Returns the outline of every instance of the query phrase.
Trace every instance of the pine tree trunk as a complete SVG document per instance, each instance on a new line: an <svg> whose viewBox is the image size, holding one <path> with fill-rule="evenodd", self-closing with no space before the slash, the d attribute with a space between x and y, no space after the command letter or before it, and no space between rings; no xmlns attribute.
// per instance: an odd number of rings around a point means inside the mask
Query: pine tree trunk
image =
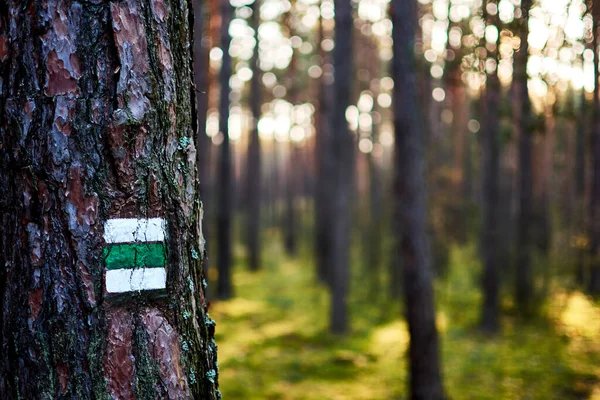
<svg viewBox="0 0 600 400"><path fill-rule="evenodd" d="M429 239L427 233L427 192L425 178L425 168L423 122L418 109L418 90L414 50L415 32L417 28L417 0L392 0L393 44L394 57L393 61L394 93L395 153L395 180L394 185L395 207L395 225L398 257L402 259L405 306L410 335L410 391L412 399L442 399L444 395L441 380L438 337L435 322L434 297L432 284L433 278L430 256Z"/></svg>
<svg viewBox="0 0 600 400"><path fill-rule="evenodd" d="M589 292L593 294L600 294L600 189L600 89L598 83L599 72L598 61L599 54L598 49L598 38L600 23L600 2L592 0L593 30L594 70L595 83L592 116L592 127L591 131L592 141L593 162L592 173L592 187L590 199L589 213L590 261L590 265L588 287Z"/></svg>
<svg viewBox="0 0 600 400"><path fill-rule="evenodd" d="M295 256L297 252L297 222L296 199L298 175L298 171L300 159L298 146L289 137L288 148L287 167L285 185L285 194L286 206L284 222L284 246L287 254L291 256Z"/></svg>
<svg viewBox="0 0 600 400"><path fill-rule="evenodd" d="M0 9L0 78L1 82L0 181L4 191L0 199L0 303L0 399L107 399L185 399L190 398L217 399L216 345L213 340L214 326L205 309L200 200L198 196L189 45L191 15L185 0L127 0L111 2L46 1L5 1ZM120 282L114 276L128 276Z"/></svg>
<svg viewBox="0 0 600 400"><path fill-rule="evenodd" d="M233 194L232 159L228 123L230 112L230 104L229 97L231 92L229 82L232 72L232 61L229 52L231 37L229 33L229 26L232 19L233 9L228 0L221 0L221 48L223 52L221 69L219 77L221 90L220 94L219 113L220 118L219 131L223 136L223 140L220 146L220 157L218 167L218 173L217 234L217 265L218 273L217 296L222 299L230 298L233 294L231 271L232 258L231 249L232 245L231 240L233 201Z"/></svg>
<svg viewBox="0 0 600 400"><path fill-rule="evenodd" d="M331 279L330 266L331 236L330 232L331 226L331 183L332 179L331 152L332 144L331 123L332 93L331 86L326 79L324 72L319 81L319 93L317 113L315 124L317 128L316 137L316 175L317 180L315 194L315 245L317 276L321 283L330 283ZM320 53L324 66L329 60L329 55L321 48L321 44L325 37L322 15L319 24L319 43Z"/></svg>
<svg viewBox="0 0 600 400"><path fill-rule="evenodd" d="M255 0L252 6L253 13L252 18L252 28L254 29L256 42L252 59L251 60L252 75L250 91L250 106L253 118L253 122L251 134L248 146L247 173L247 180L246 184L247 192L247 243L249 255L249 266L251 270L258 270L260 266L260 220L261 166L261 158L260 141L258 133L258 124L261 114L261 86L260 81L261 77L259 63L259 40L258 29L260 25L260 0Z"/></svg>
<svg viewBox="0 0 600 400"><path fill-rule="evenodd" d="M194 81L196 96L197 128L196 142L198 177L200 185L200 196L206 203L209 191L209 173L211 142L210 138L206 134L206 123L209 97L208 93L209 89L210 74L208 49L203 43L205 27L204 22L204 7L203 0L194 0Z"/></svg>
<svg viewBox="0 0 600 400"><path fill-rule="evenodd" d="M575 207L576 209L573 227L577 236L585 234L585 182L586 148L585 143L586 129L589 124L589 119L588 106L585 97L585 92L582 88L580 116L577 126L575 144L575 166L574 170L575 190ZM576 281L580 286L584 286L585 276L585 267L584 256L585 250L578 248L576 251Z"/></svg>
<svg viewBox="0 0 600 400"><path fill-rule="evenodd" d="M297 251L297 219L296 200L298 177L302 176L298 170L301 166L299 154L299 150L291 138L291 130L288 134L288 149L287 164L285 180L285 214L283 230L284 232L284 246L287 254L291 256L295 256ZM298 80L297 73L298 51L297 49L292 48L292 55L288 69L288 86L289 100L293 107L298 104ZM290 30L290 37L295 36L291 16L294 10L294 1L292 1L289 13L287 14L286 23Z"/></svg>
<svg viewBox="0 0 600 400"><path fill-rule="evenodd" d="M350 103L350 98L352 83L352 5L350 0L335 0L335 35L336 45L334 49L333 59L335 75L333 91L333 108L331 116L332 125L332 144L330 148L332 160L332 195L331 244L331 270L332 304L330 326L332 332L340 334L347 333L349 326L348 321L347 298L349 271L350 215L350 205L352 186L352 167L351 161L353 141L349 131L345 115L346 109Z"/></svg>
<svg viewBox="0 0 600 400"><path fill-rule="evenodd" d="M370 275L371 283L371 287L370 294L375 298L379 297L381 293L381 276L382 250L382 241L384 233L383 214L384 201L383 188L382 170L379 159L378 161L371 151L367 156L369 180L369 214L370 220L367 228L368 236L366 242L367 250L367 266L366 271ZM372 139L373 143L377 143L379 136L378 125L373 122L372 129Z"/></svg>
<svg viewBox="0 0 600 400"><path fill-rule="evenodd" d="M532 227L532 140L533 118L527 83L528 77L526 69L528 57L528 41L523 39L514 59L514 71L515 87L517 91L516 98L516 111L519 133L519 169L520 173L519 190L519 209L516 276L516 301L521 313L527 314L532 312L532 302L533 280L531 263ZM531 6L531 0L523 0L521 6L520 31L519 38L527 38L529 33L528 22L529 10Z"/></svg>
<svg viewBox="0 0 600 400"><path fill-rule="evenodd" d="M484 119L482 159L483 191L483 223L481 235L482 242L484 274L483 279L483 291L484 297L481 322L482 329L489 332L497 332L499 325L498 311L499 305L499 281L498 266L499 256L498 252L499 232L498 220L499 198L499 155L500 151L499 134L499 118L500 84L497 73L497 68L493 71L488 72L485 91L485 112ZM488 26L498 26L498 14L491 15L486 12L487 1L482 5ZM493 45L494 50L489 50L488 57L497 62L497 41Z"/></svg>

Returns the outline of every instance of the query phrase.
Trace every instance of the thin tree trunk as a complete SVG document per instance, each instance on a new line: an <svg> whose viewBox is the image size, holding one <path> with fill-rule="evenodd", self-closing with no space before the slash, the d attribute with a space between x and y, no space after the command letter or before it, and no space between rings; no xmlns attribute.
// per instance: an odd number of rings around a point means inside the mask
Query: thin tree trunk
<svg viewBox="0 0 600 400"><path fill-rule="evenodd" d="M197 182L192 82L189 47L191 14L186 2L133 0L110 2L6 1L0 9L0 42L7 44L0 49L0 183L4 191L0 199L0 308L0 399L49 399L60 398L97 399L217 399L216 347L213 340L214 325L206 312L202 256L204 252ZM153 235L151 242L142 232Z"/></svg>
<svg viewBox="0 0 600 400"><path fill-rule="evenodd" d="M499 134L499 116L500 84L496 70L488 72L485 90L485 115L484 115L482 172L483 178L483 205L484 213L482 230L481 234L482 242L484 274L483 279L483 293L484 297L481 320L482 329L489 332L496 332L499 327L499 281L498 266L499 256L498 252L499 232L498 220L499 198L499 155L500 151ZM498 19L497 14L491 15L486 12L488 1L483 4L484 15L488 26L498 26ZM488 47L488 57L497 62L497 50L498 40Z"/></svg>
<svg viewBox="0 0 600 400"><path fill-rule="evenodd" d="M333 160L332 203L331 235L332 301L330 328L332 332L340 334L347 332L349 328L347 304L347 296L349 276L350 207L352 184L351 158L353 141L350 134L345 116L346 109L350 103L350 98L352 83L352 30L353 26L352 11L352 5L350 0L335 0L335 36L336 44L333 57L335 75L333 111L331 116L332 126L332 139L331 156Z"/></svg>
<svg viewBox="0 0 600 400"><path fill-rule="evenodd" d="M296 255L297 249L297 214L296 205L297 183L298 177L302 175L298 170L301 166L297 146L291 139L291 130L288 134L288 150L287 165L285 177L285 214L283 232L284 230L284 246L287 254L292 256ZM296 105L298 100L298 81L297 72L298 50L292 47L292 55L288 69L288 86L289 100L293 107ZM294 10L295 2L292 1L290 10L286 19L290 32L290 36L294 37L294 30L291 16Z"/></svg>
<svg viewBox="0 0 600 400"><path fill-rule="evenodd" d="M374 157L373 152L367 153L367 158L369 173L369 206L370 210L369 214L368 237L366 241L367 251L367 266L366 270L372 280L371 289L371 295L379 298L381 279L382 245L383 231L383 192L382 173L380 163L381 162ZM376 143L379 137L378 126L373 123L372 130L372 137L373 143Z"/></svg>
<svg viewBox="0 0 600 400"><path fill-rule="evenodd" d="M466 230L469 231L472 225L469 211L471 207L475 202L474 197L475 198L473 185L474 181L473 150L473 132L469 131L464 139L463 169L462 192L462 199L467 209L465 213L467 221L466 222L467 227ZM474 108L472 103L470 106L472 114L473 107Z"/></svg>
<svg viewBox="0 0 600 400"><path fill-rule="evenodd" d="M315 245L317 276L321 283L330 283L331 279L330 267L331 235L331 185L332 181L331 150L331 125L332 93L331 86L327 82L324 72L319 81L319 102L318 113L316 117L316 166L317 178L315 194ZM320 53L324 66L329 60L329 55L322 49L321 44L325 37L322 17L320 17L319 30L319 43Z"/></svg>
<svg viewBox="0 0 600 400"><path fill-rule="evenodd" d="M449 103L449 108L452 112L452 121L449 132L452 149L452 160L451 193L454 200L449 203L449 209L450 217L453 222L450 234L459 244L464 244L467 238L466 213L466 203L461 196L464 184L464 156L466 129L466 109L467 91L461 79L463 71L461 67L462 56L462 48L453 48L448 40L446 47L447 53L453 57L444 64L444 77ZM449 20L447 31L449 35L453 28L460 25ZM449 14L452 7L452 3L448 1L448 8ZM425 68L425 73L430 74L429 69Z"/></svg>
<svg viewBox="0 0 600 400"><path fill-rule="evenodd" d="M217 296L222 299L231 297L233 292L231 272L232 256L231 252L232 244L231 232L232 228L233 194L232 158L228 124L230 111L229 106L230 87L229 82L232 72L232 63L229 51L231 40L229 32L229 26L232 18L233 10L228 0L221 0L221 47L223 51L222 64L219 79L221 88L219 108L220 123L218 128L223 136L220 151L218 178L217 244L217 263L218 273Z"/></svg>
<svg viewBox="0 0 600 400"><path fill-rule="evenodd" d="M196 95L197 127L196 143L197 149L197 161L200 196L206 203L209 191L209 168L211 140L206 134L206 125L209 95L208 96L210 78L209 57L207 46L203 44L204 33L205 29L204 20L204 9L203 0L194 0L194 82Z"/></svg>
<svg viewBox="0 0 600 400"><path fill-rule="evenodd" d="M575 206L576 210L575 215L575 234L580 235L585 234L585 227L585 163L586 159L585 148L585 130L589 123L589 116L587 102L585 98L585 92L582 88L581 99L580 118L577 125L576 135L575 152ZM576 278L577 282L580 286L584 286L585 276L584 249L577 248L576 264Z"/></svg>
<svg viewBox="0 0 600 400"><path fill-rule="evenodd" d="M600 4L597 0L592 2L593 25L594 72L595 83L593 109L592 130L593 167L592 188L590 202L590 256L591 254L588 290L593 294L600 294L600 186L600 93L598 81L599 74L598 63L599 58L598 45L598 38L600 23Z"/></svg>
<svg viewBox="0 0 600 400"><path fill-rule="evenodd" d="M259 65L259 40L258 29L260 25L260 1L256 0L252 5L253 14L252 17L252 28L254 29L256 42L253 56L251 61L252 75L250 91L250 106L253 118L253 124L248 147L247 168L247 180L246 184L247 192L247 243L249 255L249 266L251 270L258 270L260 266L260 228L261 156L260 141L258 133L258 124L261 114L261 88L260 81L261 77Z"/></svg>
<svg viewBox="0 0 600 400"><path fill-rule="evenodd" d="M286 209L284 229L284 246L288 255L293 256L297 254L297 221L296 200L298 173L298 168L301 167L298 147L290 138L288 142L288 147L289 151L287 159L285 196L286 200Z"/></svg>
<svg viewBox="0 0 600 400"><path fill-rule="evenodd" d="M417 24L417 0L392 0L393 41L394 113L394 120L396 132L395 145L395 180L394 185L395 207L395 225L398 256L402 259L404 272L403 277L406 314L410 336L410 394L412 399L440 399L444 398L440 368L438 336L435 321L434 296L432 284L433 276L430 257L429 240L427 233L427 192L425 178L425 165L423 127L423 121L418 108L418 94L414 47Z"/></svg>
<svg viewBox="0 0 600 400"><path fill-rule="evenodd" d="M526 70L528 55L528 43L527 39L522 39L520 49L516 52L514 62L514 76L517 93L516 115L518 115L519 143L519 169L520 173L519 190L519 209L516 276L516 301L521 313L528 314L532 311L533 280L531 263L532 227L532 140L533 118L527 83L528 77ZM531 0L522 0L521 11L519 38L527 38L529 33L528 22L529 10L531 6Z"/></svg>

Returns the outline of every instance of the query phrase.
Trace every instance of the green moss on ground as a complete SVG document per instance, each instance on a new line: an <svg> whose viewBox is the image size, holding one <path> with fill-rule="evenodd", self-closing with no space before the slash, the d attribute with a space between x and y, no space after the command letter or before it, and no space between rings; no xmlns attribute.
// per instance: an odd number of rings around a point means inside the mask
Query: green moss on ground
<svg viewBox="0 0 600 400"><path fill-rule="evenodd" d="M225 399L381 399L406 398L406 351L409 338L399 305L383 300L371 301L360 279L354 279L351 303L352 335L342 339L328 334L328 296L325 288L315 283L312 263L307 249L296 261L286 257L276 237L272 234L265 238L264 269L257 273L250 273L240 261L236 265L234 278L236 298L214 304L210 314L217 321L216 340L219 347L220 387ZM600 398L600 307L579 292L568 292L555 288L545 309L543 318L525 323L506 312L503 318L503 333L495 337L484 336L476 329L480 299L477 284L479 267L473 246L451 249L448 275L436 285L438 320L442 341L445 387L451 399L563 399ZM243 249L236 247L236 259L243 260Z"/></svg>

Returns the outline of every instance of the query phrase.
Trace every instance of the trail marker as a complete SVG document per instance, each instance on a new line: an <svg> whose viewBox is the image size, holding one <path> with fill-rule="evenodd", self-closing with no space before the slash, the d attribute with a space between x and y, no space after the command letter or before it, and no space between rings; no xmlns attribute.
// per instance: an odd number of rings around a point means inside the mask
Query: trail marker
<svg viewBox="0 0 600 400"><path fill-rule="evenodd" d="M132 218L107 219L104 228L104 238L107 245L104 249L104 256L106 272L106 292L111 293L122 293L166 289L166 272L165 221L161 218L142 219Z"/></svg>

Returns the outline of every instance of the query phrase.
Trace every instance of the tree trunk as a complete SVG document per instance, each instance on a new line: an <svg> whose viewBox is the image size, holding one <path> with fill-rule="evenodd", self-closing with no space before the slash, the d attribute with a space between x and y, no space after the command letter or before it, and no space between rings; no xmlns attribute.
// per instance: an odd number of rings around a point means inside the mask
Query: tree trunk
<svg viewBox="0 0 600 400"><path fill-rule="evenodd" d="M599 252L600 248L600 92L598 82L599 73L598 64L598 60L600 55L598 51L598 37L600 25L600 2L592 0L593 28L594 72L595 85L594 89L591 133L592 139L593 164L592 171L592 187L590 199L589 218L590 230L589 234L590 238L590 265L588 285L589 292L593 294L600 294L600 256Z"/></svg>
<svg viewBox="0 0 600 400"><path fill-rule="evenodd" d="M349 131L345 115L346 109L350 103L350 98L352 83L352 30L353 26L352 11L352 5L350 0L335 0L335 36L336 44L333 57L335 75L333 93L334 99L331 117L332 125L332 144L330 148L332 160L332 195L331 243L332 301L330 328L332 332L340 334L347 332L349 327L348 320L347 297L349 273L350 212L350 202L352 186L351 158L353 141Z"/></svg>
<svg viewBox="0 0 600 400"><path fill-rule="evenodd" d="M415 34L417 27L417 0L392 0L393 41L394 113L394 120L396 132L395 145L395 181L394 185L395 207L395 223L398 257L402 259L404 271L403 278L406 313L410 336L410 390L412 399L440 399L444 398L440 370L438 337L435 322L434 297L432 284L433 276L431 265L429 243L426 226L427 206L427 192L425 178L425 168L423 122L418 109L418 94L414 52Z"/></svg>
<svg viewBox="0 0 600 400"><path fill-rule="evenodd" d="M194 81L196 97L197 127L196 143L197 149L197 164L200 195L205 203L209 192L209 180L210 150L212 142L206 133L206 123L209 98L208 94L210 77L209 58L209 53L207 47L203 44L204 32L204 8L202 0L194 0Z"/></svg>
<svg viewBox="0 0 600 400"><path fill-rule="evenodd" d="M381 291L381 279L382 247L382 241L384 233L384 222L383 224L384 213L383 209L384 205L382 170L379 160L373 155L373 152L369 152L367 156L369 180L369 223L367 228L368 236L365 241L367 249L367 266L366 271L371 281L371 286L370 295L374 298L378 298ZM372 139L373 143L377 143L379 136L379 126L373 122L372 127Z"/></svg>
<svg viewBox="0 0 600 400"><path fill-rule="evenodd" d="M287 254L291 256L295 256L297 252L297 223L296 198L298 174L298 170L301 166L300 163L299 150L298 146L294 143L288 135L288 147L289 151L287 159L287 167L285 183L285 192L286 208L284 222L284 246Z"/></svg>
<svg viewBox="0 0 600 400"><path fill-rule="evenodd" d="M315 194L315 245L317 276L321 283L330 283L330 252L331 246L330 242L331 236L331 187L332 177L331 154L332 144L331 123L332 93L331 86L327 81L324 72L319 81L319 95L316 119L316 166L317 178ZM322 49L321 44L325 37L322 17L320 17L319 30L319 41L318 46L324 66L328 63L330 56Z"/></svg>
<svg viewBox="0 0 600 400"><path fill-rule="evenodd" d="M450 192L453 200L448 202L449 207L446 212L451 222L450 236L460 244L465 244L467 237L467 227L466 222L467 202L462 198L464 182L464 156L467 122L466 117L467 91L462 79L463 72L461 65L463 58L462 47L454 48L447 40L446 49L448 59L445 64L443 82L446 88L448 107L452 112L452 120L448 134L451 140L450 144L452 153L451 170L451 182ZM460 22L453 22L450 19L447 30L448 36L454 27L460 27ZM448 12L452 9L452 4L448 1ZM429 68L424 68L425 73L430 74Z"/></svg>
<svg viewBox="0 0 600 400"><path fill-rule="evenodd" d="M291 130L288 133L288 146L287 165L285 177L285 214L283 230L284 232L284 246L287 254L291 256L295 256L297 251L297 214L296 207L297 181L301 174L298 170L301 166L299 154L299 149L292 139ZM297 72L298 50L292 47L292 55L288 69L289 76L287 77L289 100L292 106L297 105L298 99L298 79ZM295 35L291 16L294 10L295 2L292 1L289 13L287 14L286 23L290 30L290 38Z"/></svg>
<svg viewBox="0 0 600 400"><path fill-rule="evenodd" d="M585 92L582 88L581 99L580 117L577 124L575 150L575 166L574 170L575 174L575 209L576 209L573 227L575 229L574 233L579 236L585 234L585 170L586 158L585 143L586 129L589 124L589 119L588 106L585 97ZM576 248L576 281L580 286L584 286L585 276L585 251L580 248Z"/></svg>
<svg viewBox="0 0 600 400"><path fill-rule="evenodd" d="M260 81L261 77L259 65L259 40L258 29L260 25L260 1L256 0L252 5L253 14L252 17L252 28L254 29L256 42L252 59L251 60L252 75L250 91L250 106L253 118L253 122L252 129L248 146L247 169L247 180L246 184L247 192L247 243L250 269L254 271L258 270L260 266L260 214L261 172L261 156L260 141L258 133L258 124L261 114L261 86Z"/></svg>
<svg viewBox="0 0 600 400"><path fill-rule="evenodd" d="M206 311L202 265L204 249L197 181L192 82L189 48L191 14L186 1L127 0L101 3L51 1L6 1L0 9L0 78L1 82L0 181L4 191L0 199L0 266L0 361L0 399L107 399L186 399L190 398L217 399L216 346L213 341L214 325Z"/></svg>
<svg viewBox="0 0 600 400"><path fill-rule="evenodd" d="M483 191L483 223L481 235L482 244L484 273L483 278L483 293L484 297L481 320L482 329L489 332L496 332L499 327L499 281L498 266L499 256L498 252L499 232L498 220L499 198L499 154L500 150L499 135L499 116L500 84L496 70L488 72L485 93L485 114L484 119L482 159ZM484 1L483 8L487 26L498 26L498 13L491 15L486 12L488 1ZM497 50L498 40L488 47L488 57L497 62ZM491 45L494 50L490 50Z"/></svg>
<svg viewBox="0 0 600 400"><path fill-rule="evenodd" d="M217 231L217 263L218 273L217 296L222 299L230 298L233 294L231 271L232 258L231 249L232 245L231 240L233 201L233 193L232 160L228 123L230 112L229 108L230 104L229 97L231 92L229 82L232 72L232 62L229 50L231 39L229 32L229 26L232 19L233 9L228 0L221 0L221 48L223 52L221 68L219 78L221 90L220 96L219 113L220 118L219 129L223 137L220 149L220 154L218 176Z"/></svg>
<svg viewBox="0 0 600 400"><path fill-rule="evenodd" d="M515 87L517 91L515 115L518 116L519 142L519 168L520 172L519 191L519 209L516 276L516 303L521 313L526 314L532 312L532 302L533 280L531 264L532 224L532 140L533 118L527 83L528 77L526 69L528 58L528 40L522 39L519 50L515 53L514 70ZM523 0L521 6L522 15L520 19L520 38L527 38L529 33L528 22L529 10L531 6L531 0Z"/></svg>

